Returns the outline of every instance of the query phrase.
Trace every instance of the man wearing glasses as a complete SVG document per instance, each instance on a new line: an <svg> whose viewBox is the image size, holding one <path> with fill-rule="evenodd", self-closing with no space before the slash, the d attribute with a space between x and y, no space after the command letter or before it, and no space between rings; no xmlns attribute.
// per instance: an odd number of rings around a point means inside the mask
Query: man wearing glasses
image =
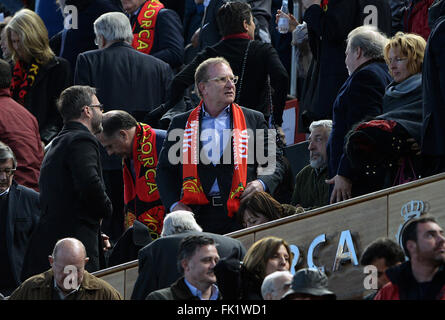
<svg viewBox="0 0 445 320"><path fill-rule="evenodd" d="M0 262L0 275L0 294L7 296L21 283L20 278L24 255L29 242L31 233L35 230L40 216L39 194L33 190L19 184L14 180L14 176L17 166L17 160L11 148L0 141Z"/></svg>
<svg viewBox="0 0 445 320"><path fill-rule="evenodd" d="M240 203L258 190L272 193L283 178L282 150L275 148L276 139L275 130L268 130L264 117L260 112L241 107L234 103L237 78L233 73L229 63L222 57L208 59L199 65L195 74L195 85L202 100L196 108L173 118L158 162L156 181L164 205L168 211L185 210L195 212L198 224L207 232L225 234L241 228L234 217ZM261 155L267 156L267 163L261 160Z"/></svg>
<svg viewBox="0 0 445 320"><path fill-rule="evenodd" d="M102 106L96 96L96 89L86 86L72 86L63 91L58 101L58 108L64 122L64 126L47 151L43 161L39 181L42 218L36 230L32 236L29 249L25 257L22 280L48 269L48 262L46 258L58 240L67 237L75 237L85 245L89 259L85 269L90 272L99 270L105 266L103 262L103 247L100 231L101 220L110 215L112 210L111 202L105 192L102 174L98 143L94 135L102 130Z"/></svg>

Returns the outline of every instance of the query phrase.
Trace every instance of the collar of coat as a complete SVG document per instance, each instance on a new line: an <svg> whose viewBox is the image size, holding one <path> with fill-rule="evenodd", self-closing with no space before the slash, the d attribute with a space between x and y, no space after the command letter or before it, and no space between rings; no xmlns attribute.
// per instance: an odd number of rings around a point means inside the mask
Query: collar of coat
<svg viewBox="0 0 445 320"><path fill-rule="evenodd" d="M47 271L32 277L30 283L30 288L44 288L42 287L52 288L54 281L54 275L52 269L47 270ZM98 290L103 289L101 285L97 280L97 278L86 271L84 271L83 278L81 285L79 289L92 290Z"/></svg>

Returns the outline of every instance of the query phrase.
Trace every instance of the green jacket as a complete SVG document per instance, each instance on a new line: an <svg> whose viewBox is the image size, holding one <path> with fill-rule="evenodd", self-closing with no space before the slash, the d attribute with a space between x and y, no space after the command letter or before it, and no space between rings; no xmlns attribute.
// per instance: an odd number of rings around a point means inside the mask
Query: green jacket
<svg viewBox="0 0 445 320"><path fill-rule="evenodd" d="M54 289L54 278L52 269L42 273L31 277L25 281L13 292L9 298L9 300L54 300L53 297L56 293ZM122 300L122 297L118 291L105 281L96 277L85 271L84 272L83 280L77 293L67 297L67 300Z"/></svg>
<svg viewBox="0 0 445 320"><path fill-rule="evenodd" d="M329 185L325 181L328 177L328 171L326 167L317 175L315 169L308 165L307 165L296 175L295 186L291 201L291 204L295 206L300 205L306 210L327 205L329 204Z"/></svg>

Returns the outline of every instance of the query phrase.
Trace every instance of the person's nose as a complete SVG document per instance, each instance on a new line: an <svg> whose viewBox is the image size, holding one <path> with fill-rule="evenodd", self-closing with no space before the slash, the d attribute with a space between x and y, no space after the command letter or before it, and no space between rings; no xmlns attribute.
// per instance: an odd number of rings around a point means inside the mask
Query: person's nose
<svg viewBox="0 0 445 320"><path fill-rule="evenodd" d="M0 171L0 180L4 181L2 180L7 180L8 176L7 176L6 172L2 171Z"/></svg>

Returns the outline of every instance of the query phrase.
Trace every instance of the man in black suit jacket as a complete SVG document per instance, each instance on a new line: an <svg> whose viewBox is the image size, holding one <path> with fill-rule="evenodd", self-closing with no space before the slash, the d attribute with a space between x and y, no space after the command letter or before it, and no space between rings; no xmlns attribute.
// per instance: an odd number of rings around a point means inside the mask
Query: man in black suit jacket
<svg viewBox="0 0 445 320"><path fill-rule="evenodd" d="M39 194L33 190L18 184L14 180L14 173L17 167L17 161L13 152L10 147L0 141L0 261L2 261L0 265L0 294L7 296L11 294L14 289L20 285L20 278L23 261L30 236L35 229L39 220L40 215Z"/></svg>
<svg viewBox="0 0 445 320"><path fill-rule="evenodd" d="M112 208L111 202L106 194L102 176L98 142L93 134L102 131L102 107L95 94L95 89L87 86L72 86L63 91L59 99L59 109L64 122L64 127L52 143L44 158L40 173L39 185L42 214L37 228L31 237L30 244L25 256L22 274L22 281L33 275L46 271L48 267L48 258L58 240L67 237L74 237L78 239L85 245L89 259L85 269L90 272L96 271L103 267L103 244L101 240L100 228L101 220L111 214Z"/></svg>
<svg viewBox="0 0 445 320"><path fill-rule="evenodd" d="M140 51L154 56L162 60L170 65L172 69L177 69L182 65L184 58L184 40L181 20L178 14L173 10L165 8L161 1L157 0L121 0L123 8L130 17L131 25L134 36L133 47ZM154 10L157 13L153 14Z"/></svg>
<svg viewBox="0 0 445 320"><path fill-rule="evenodd" d="M192 235L203 235L213 238L217 244L216 246L220 259L229 257L242 261L246 251L244 247L240 241L226 236L203 232L201 228L196 222L192 212L178 210L167 215L164 221L164 225L161 237L149 244L139 251L138 257L139 263L139 274L132 293L131 300L143 300L153 291L168 287L182 276L177 267L177 255L180 243L186 237Z"/></svg>
<svg viewBox="0 0 445 320"><path fill-rule="evenodd" d="M166 100L167 89L173 76L173 72L167 63L153 56L139 52L130 46L133 36L129 20L122 12L111 12L101 15L94 23L94 28L99 49L83 53L78 56L75 73L75 84L91 86L97 88L98 99L105 105L105 111L116 110L123 110L135 117L137 121L141 121L146 113ZM104 221L103 230L114 242L123 234L124 214L122 168L122 162L119 156L108 156L103 148L100 148L103 167L103 173L108 195L112 201L114 210L111 218Z"/></svg>
<svg viewBox="0 0 445 320"><path fill-rule="evenodd" d="M257 191L268 191L272 194L283 178L282 150L276 147L276 130L268 130L263 115L259 112L241 107L234 103L236 79L227 60L220 58L212 58L201 63L196 72L195 84L202 99L200 105L191 111L179 115L173 118L158 162L156 182L165 208L170 211L185 210L194 212L197 216L197 222L205 231L222 234L231 232L242 228L233 217L241 202ZM181 147L185 148L183 152L177 152ZM230 139L232 132L234 137ZM196 155L197 161L193 160Z"/></svg>

